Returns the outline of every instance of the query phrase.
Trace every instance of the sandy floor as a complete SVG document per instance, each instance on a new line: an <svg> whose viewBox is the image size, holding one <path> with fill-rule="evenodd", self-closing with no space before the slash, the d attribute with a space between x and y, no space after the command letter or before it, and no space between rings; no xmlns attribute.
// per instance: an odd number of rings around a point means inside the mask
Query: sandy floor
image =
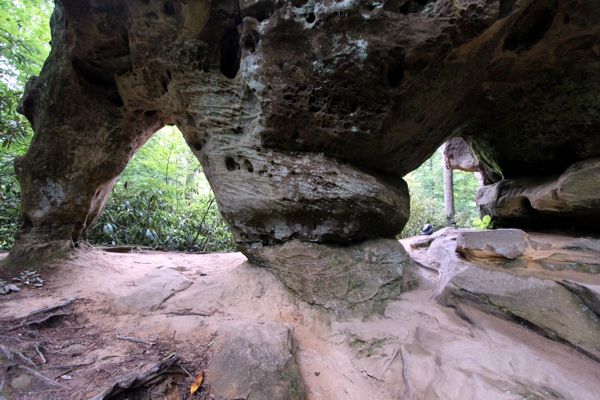
<svg viewBox="0 0 600 400"><path fill-rule="evenodd" d="M96 250L79 253L71 260L42 273L47 285L39 289L28 289L0 297L0 321L15 321L31 312L75 297L81 300L73 305L74 315L37 330L38 335L57 335L54 344L45 347L48 364L74 364L94 361L91 365L74 368L67 374L74 379L58 381L74 389L62 394L63 398L90 398L119 378L161 359L172 351L178 351L192 376L212 358L214 333L223 321L239 319L290 323L294 328L294 337L298 345L297 356L308 391L308 399L412 399L497 399L543 398L598 399L600 391L600 365L570 348L544 338L522 327L503 321L466 307L460 311L463 318L459 318L453 309L445 308L430 299L431 289L406 293L397 301L391 303L383 315L366 320L336 321L327 312L299 301L269 272L249 265L241 253L195 255L178 253L142 252L127 254L107 253ZM194 282L189 288L175 294L154 311L142 313L125 306L118 306L118 299L136 289L139 279L147 273L164 269L174 269ZM81 344L86 348L83 353L72 357L63 353L71 344ZM155 343L153 346L116 339L117 335L132 337ZM169 313L182 311L208 315L174 315ZM4 334L0 339L5 346L14 345ZM35 393L18 398L47 398ZM435 280L435 275L423 269L423 275ZM405 376L410 384L407 391Z"/></svg>

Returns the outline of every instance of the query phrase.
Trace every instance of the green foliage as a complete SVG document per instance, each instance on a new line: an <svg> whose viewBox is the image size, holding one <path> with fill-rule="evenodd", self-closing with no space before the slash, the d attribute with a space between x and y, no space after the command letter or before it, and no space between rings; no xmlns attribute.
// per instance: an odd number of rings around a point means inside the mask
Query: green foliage
<svg viewBox="0 0 600 400"><path fill-rule="evenodd" d="M235 249L235 244L226 224L222 219L199 164L183 140L179 131L172 128L166 128L157 133L136 155L121 176L99 221L91 231L89 241L96 244L141 245L176 250L231 251Z"/></svg>
<svg viewBox="0 0 600 400"><path fill-rule="evenodd" d="M414 191L411 195L411 214L409 219L400 236L402 238L410 237L420 234L425 224L431 224L437 230L445 226L445 214L443 202L436 201L434 198L429 198L418 191Z"/></svg>
<svg viewBox="0 0 600 400"><path fill-rule="evenodd" d="M476 217L473 221L473 226L477 229L482 230L489 229L493 229L494 227L494 223L489 215L486 215L482 218Z"/></svg>
<svg viewBox="0 0 600 400"><path fill-rule="evenodd" d="M416 170L404 177L408 184L411 197L411 215L407 224L399 237L404 238L417 235L422 231L424 225L428 223L438 230L446 226L446 218L444 206L443 181L443 156L441 147L424 163ZM453 171L455 206L455 219L457 227L470 227L473 219L477 216L478 212L475 200L475 195L480 186L474 174L461 171Z"/></svg>
<svg viewBox="0 0 600 400"><path fill-rule="evenodd" d="M28 146L32 132L30 125L25 118L16 112L26 82L30 76L38 75L43 63L49 52L50 31L49 20L54 3L49 0L0 0L0 250L8 250L13 244L13 238L18 228L20 219L20 187L14 173L13 164L15 158L24 154Z"/></svg>
<svg viewBox="0 0 600 400"><path fill-rule="evenodd" d="M22 94L26 82L31 76L38 75L43 64L49 53L50 48L49 43L50 39L49 18L54 4L48 0L0 0L0 126L0 139L1 147L5 149L11 146L15 142L25 142L31 133L31 129L25 118L15 111Z"/></svg>

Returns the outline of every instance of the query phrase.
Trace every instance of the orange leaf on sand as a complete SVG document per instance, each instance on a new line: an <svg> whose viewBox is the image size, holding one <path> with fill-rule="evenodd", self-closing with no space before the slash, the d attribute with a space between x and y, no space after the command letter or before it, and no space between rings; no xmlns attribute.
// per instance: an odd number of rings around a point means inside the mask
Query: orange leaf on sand
<svg viewBox="0 0 600 400"><path fill-rule="evenodd" d="M197 378L190 388L190 393L192 394L196 392L200 387L202 384L204 377L204 370L201 370Z"/></svg>

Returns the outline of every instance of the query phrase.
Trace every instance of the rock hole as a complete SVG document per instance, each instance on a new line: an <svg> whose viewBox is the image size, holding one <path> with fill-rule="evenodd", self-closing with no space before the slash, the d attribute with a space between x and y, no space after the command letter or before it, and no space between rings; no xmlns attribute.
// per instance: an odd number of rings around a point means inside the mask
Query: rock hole
<svg viewBox="0 0 600 400"><path fill-rule="evenodd" d="M238 32L237 27L233 27L226 32L221 41L220 48L220 70L224 76L230 79L234 79L236 76L240 66L241 50L239 43L240 36Z"/></svg>
<svg viewBox="0 0 600 400"><path fill-rule="evenodd" d="M142 0L142 3L145 4L149 4L150 2L150 0Z"/></svg>
<svg viewBox="0 0 600 400"><path fill-rule="evenodd" d="M175 9L173 4L171 1L167 1L166 3L165 1L163 8L163 12L168 16L173 16L175 13Z"/></svg>
<svg viewBox="0 0 600 400"><path fill-rule="evenodd" d="M521 202L521 208L528 214L534 214L538 212L539 211L532 207L530 200L526 197L524 197Z"/></svg>
<svg viewBox="0 0 600 400"><path fill-rule="evenodd" d="M164 79L161 83L163 89L165 93L168 92L168 82L165 80Z"/></svg>
<svg viewBox="0 0 600 400"><path fill-rule="evenodd" d="M404 73L405 69L403 65L399 64L393 64L388 67L387 80L389 85L394 88L399 88L401 85L404 77Z"/></svg>
<svg viewBox="0 0 600 400"><path fill-rule="evenodd" d="M358 107L358 103L354 101L351 101L350 104L350 112L352 113L356 112Z"/></svg>
<svg viewBox="0 0 600 400"><path fill-rule="evenodd" d="M228 157L226 160L226 167L228 171L235 171L240 169L240 165L231 157Z"/></svg>
<svg viewBox="0 0 600 400"><path fill-rule="evenodd" d="M314 12L311 12L306 19L306 22L310 24L311 24L316 20L316 16L315 16Z"/></svg>
<svg viewBox="0 0 600 400"><path fill-rule="evenodd" d="M245 39L244 42L244 48L252 53L254 53L256 48L256 44L252 34L248 34Z"/></svg>
<svg viewBox="0 0 600 400"><path fill-rule="evenodd" d="M193 145L194 149L197 151L201 151L203 147L202 145L203 144L199 142L195 142Z"/></svg>
<svg viewBox="0 0 600 400"><path fill-rule="evenodd" d="M169 81L172 81L172 75L170 70L168 68L166 71Z"/></svg>
<svg viewBox="0 0 600 400"><path fill-rule="evenodd" d="M244 162L244 167L249 173L253 173L254 169L252 163L248 160L246 159Z"/></svg>
<svg viewBox="0 0 600 400"><path fill-rule="evenodd" d="M309 110L314 113L318 112L322 109L319 107L315 106L311 106Z"/></svg>
<svg viewBox="0 0 600 400"><path fill-rule="evenodd" d="M144 116L147 117L152 117L156 115L157 113L157 111L155 110L150 110L145 112L144 111Z"/></svg>

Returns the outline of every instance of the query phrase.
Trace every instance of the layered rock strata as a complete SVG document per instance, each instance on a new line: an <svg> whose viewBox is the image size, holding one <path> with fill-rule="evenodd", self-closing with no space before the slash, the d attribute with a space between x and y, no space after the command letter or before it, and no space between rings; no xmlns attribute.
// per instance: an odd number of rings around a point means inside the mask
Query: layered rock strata
<svg viewBox="0 0 600 400"><path fill-rule="evenodd" d="M526 177L502 180L496 184L483 187L477 192L477 201L481 214L492 216L495 221L504 226L514 226L534 228L555 228L562 227L596 231L600 225L600 215L597 211L600 207L600 158L583 161L572 165L561 175L534 177Z"/></svg>
<svg viewBox="0 0 600 400"><path fill-rule="evenodd" d="M442 304L456 308L458 314L464 305L477 308L494 316L521 324L547 337L570 345L595 360L600 360L599 284L600 262L600 240L596 238L572 238L556 235L523 232L515 229L492 231L481 231L448 229L427 240L417 240L410 245L415 249L411 255L421 262L439 271L438 287L435 295Z"/></svg>

